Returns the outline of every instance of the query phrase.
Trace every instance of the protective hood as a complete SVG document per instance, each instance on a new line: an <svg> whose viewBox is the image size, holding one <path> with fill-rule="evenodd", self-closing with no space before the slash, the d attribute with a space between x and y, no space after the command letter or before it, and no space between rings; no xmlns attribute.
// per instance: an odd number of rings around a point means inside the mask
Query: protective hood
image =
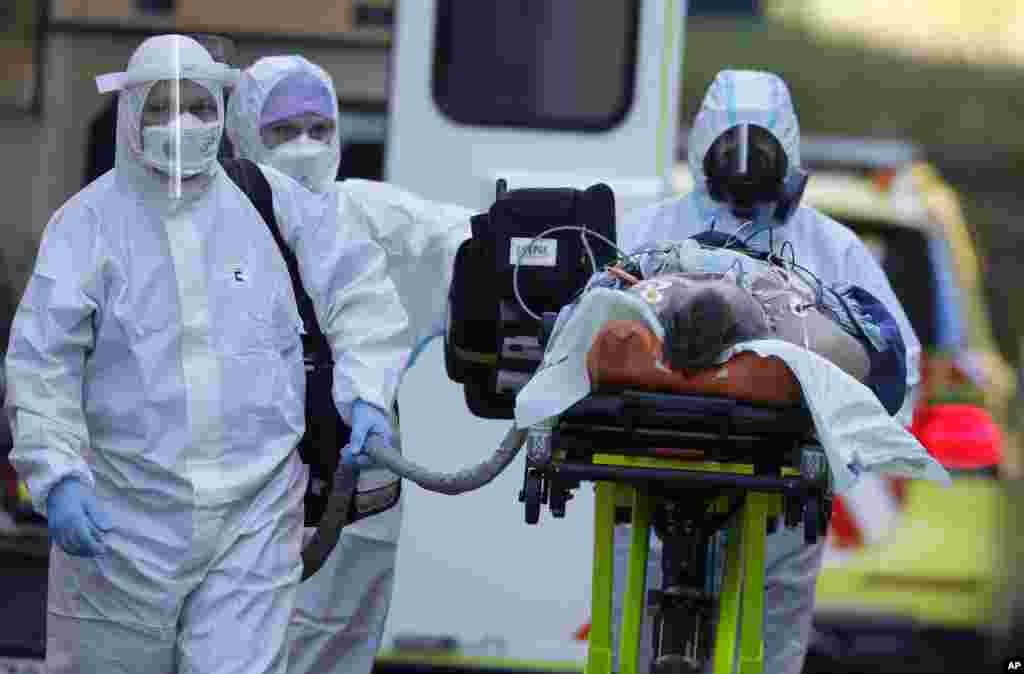
<svg viewBox="0 0 1024 674"><path fill-rule="evenodd" d="M134 52L124 72L101 75L96 80L100 93L119 91L117 118L115 173L119 188L140 197L142 202L152 206L174 209L195 201L208 190L212 178L219 169L215 153L196 170L178 180L157 170L147 163L143 150L143 109L153 85L162 80L193 81L209 92L217 104L217 119L209 141L219 145L223 131L225 86L231 86L237 78L237 70L214 61L209 52L193 39L180 35L169 34L148 38Z"/></svg>
<svg viewBox="0 0 1024 674"><path fill-rule="evenodd" d="M244 71L237 87L233 92L227 110L226 131L237 156L275 167L315 191L324 192L335 182L340 164L340 134L337 123L338 119L337 95L331 77L320 67L299 56L275 56L262 58ZM305 156L301 153L288 157L288 161L278 161L279 156L263 142L260 132L261 124L265 122L264 111L275 88L286 79L299 78L304 75L315 77L329 93L331 118L335 121L335 129L325 152ZM275 109L272 115L273 120L283 119L287 112Z"/></svg>
<svg viewBox="0 0 1024 674"><path fill-rule="evenodd" d="M714 201L710 196L704 166L705 157L713 144L720 136L731 128L741 124L757 125L769 131L781 144L787 159L786 182L791 181L800 170L800 142L799 125L788 87L782 79L771 73L755 71L726 70L720 72L709 87L690 133L688 145L688 164L695 183L696 202L702 215L709 223L713 220L719 225L739 224L724 204Z"/></svg>

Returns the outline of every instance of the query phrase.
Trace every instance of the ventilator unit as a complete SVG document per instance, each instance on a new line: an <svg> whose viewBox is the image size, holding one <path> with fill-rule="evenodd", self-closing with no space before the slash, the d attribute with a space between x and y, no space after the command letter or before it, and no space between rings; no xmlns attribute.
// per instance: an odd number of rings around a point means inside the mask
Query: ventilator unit
<svg viewBox="0 0 1024 674"><path fill-rule="evenodd" d="M566 188L527 188L508 191L504 180L498 180L496 201L488 211L472 217L472 237L462 244L455 259L444 350L448 378L463 385L468 408L476 417L511 420L517 393L540 364L546 338L560 309L580 292L594 271L615 260L615 212L613 191L605 184L597 184L585 190ZM589 236L579 230L581 226L600 236Z"/></svg>

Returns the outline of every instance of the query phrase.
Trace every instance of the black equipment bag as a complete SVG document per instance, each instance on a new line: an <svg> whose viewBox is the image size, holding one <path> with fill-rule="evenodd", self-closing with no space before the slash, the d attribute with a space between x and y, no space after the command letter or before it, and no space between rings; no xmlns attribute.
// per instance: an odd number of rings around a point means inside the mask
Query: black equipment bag
<svg viewBox="0 0 1024 674"><path fill-rule="evenodd" d="M515 393L497 383L498 372L513 373L519 378L531 374L539 364L540 353L533 348L529 354L517 345L519 357L509 358L508 340L523 337L529 342L541 334L543 325L523 310L514 292L513 279L517 259L521 263L517 278L520 297L534 314L552 316L572 301L594 271L580 230L545 231L558 226L581 226L612 241L616 240L614 195L606 184L596 184L585 190L566 188L529 188L506 191L504 180L498 180L497 199L488 211L471 217L472 237L461 244L455 259L449 297L449 313L445 347L446 372L451 380L464 386L467 403L474 414L486 418L511 418ZM616 251L602 240L588 235L587 242L599 269L616 259Z"/></svg>

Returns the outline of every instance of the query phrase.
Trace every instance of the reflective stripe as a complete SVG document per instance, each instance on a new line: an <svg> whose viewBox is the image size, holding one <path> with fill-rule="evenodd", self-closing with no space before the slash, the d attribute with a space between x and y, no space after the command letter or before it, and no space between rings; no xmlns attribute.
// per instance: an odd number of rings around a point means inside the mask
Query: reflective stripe
<svg viewBox="0 0 1024 674"><path fill-rule="evenodd" d="M723 77L722 81L726 89L727 108L729 123L729 129L738 123L735 84L735 79L732 74L728 74Z"/></svg>

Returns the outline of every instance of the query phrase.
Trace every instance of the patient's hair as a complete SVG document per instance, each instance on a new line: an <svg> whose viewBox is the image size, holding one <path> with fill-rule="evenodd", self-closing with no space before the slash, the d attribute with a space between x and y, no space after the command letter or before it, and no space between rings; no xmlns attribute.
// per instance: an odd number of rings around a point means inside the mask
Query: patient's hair
<svg viewBox="0 0 1024 674"><path fill-rule="evenodd" d="M661 313L665 334L663 349L663 361L671 370L687 372L711 368L721 353L736 343L764 336L764 325L760 314L745 311L746 307L736 307L717 287L709 286L692 293L682 293L669 301Z"/></svg>

